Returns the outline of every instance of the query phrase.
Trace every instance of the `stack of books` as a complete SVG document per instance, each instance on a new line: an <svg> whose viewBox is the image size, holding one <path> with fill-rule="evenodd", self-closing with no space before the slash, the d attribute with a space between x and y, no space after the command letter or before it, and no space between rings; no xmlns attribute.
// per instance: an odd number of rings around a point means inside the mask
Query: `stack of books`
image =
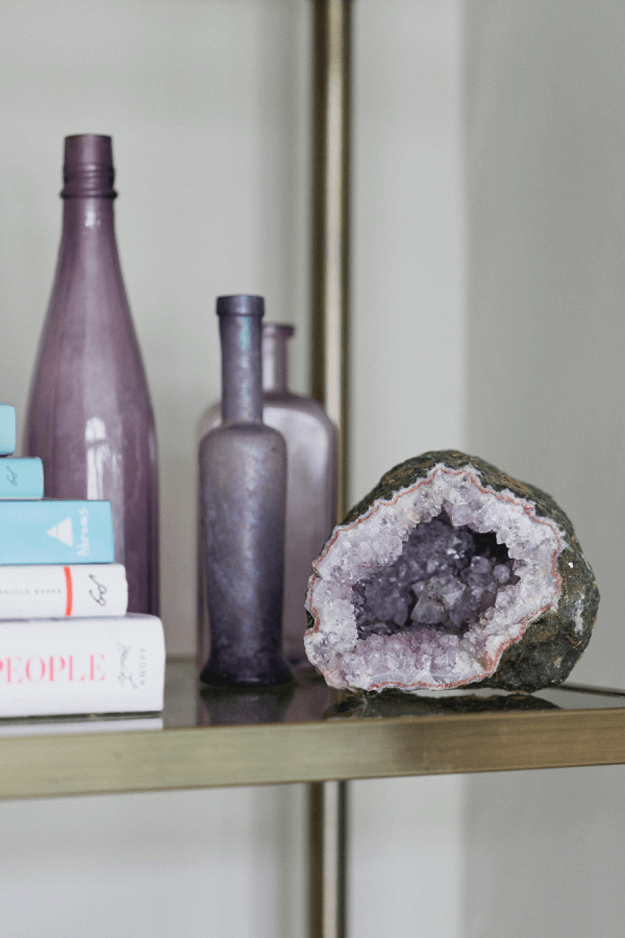
<svg viewBox="0 0 625 938"><path fill-rule="evenodd" d="M156 616L127 613L128 591L124 565L115 563L111 504L105 501L44 498L43 465L39 458L10 458L16 449L16 419L14 407L0 402L0 718L77 714L141 713L163 710L165 652L162 623Z"/></svg>

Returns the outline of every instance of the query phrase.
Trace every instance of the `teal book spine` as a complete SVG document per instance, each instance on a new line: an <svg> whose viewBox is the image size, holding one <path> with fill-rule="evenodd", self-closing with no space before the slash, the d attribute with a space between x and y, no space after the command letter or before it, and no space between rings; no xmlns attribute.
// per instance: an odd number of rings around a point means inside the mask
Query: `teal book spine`
<svg viewBox="0 0 625 938"><path fill-rule="evenodd" d="M16 445L16 416L14 406L4 403L0 403L0 456L10 455L15 451Z"/></svg>
<svg viewBox="0 0 625 938"><path fill-rule="evenodd" d="M0 564L52 564L111 563L114 559L112 512L110 503L103 501L81 501L54 499L28 500L6 500L0 500Z"/></svg>
<svg viewBox="0 0 625 938"><path fill-rule="evenodd" d="M44 489L43 466L41 459L37 457L28 457L24 458L11 458L0 460L0 499L43 499Z"/></svg>

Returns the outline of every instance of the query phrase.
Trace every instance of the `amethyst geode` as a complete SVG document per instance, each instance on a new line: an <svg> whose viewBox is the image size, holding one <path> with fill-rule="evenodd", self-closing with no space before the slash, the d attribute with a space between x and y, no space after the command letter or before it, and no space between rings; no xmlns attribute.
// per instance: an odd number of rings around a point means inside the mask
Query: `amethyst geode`
<svg viewBox="0 0 625 938"><path fill-rule="evenodd" d="M599 594L591 569L583 555L569 519L550 496L535 487L518 482L481 459L453 451L428 452L391 469L334 531L314 565L306 600L310 626L304 638L307 655L332 687L369 691L397 688L408 691L455 688L469 684L530 691L564 681L588 643L598 608Z"/></svg>

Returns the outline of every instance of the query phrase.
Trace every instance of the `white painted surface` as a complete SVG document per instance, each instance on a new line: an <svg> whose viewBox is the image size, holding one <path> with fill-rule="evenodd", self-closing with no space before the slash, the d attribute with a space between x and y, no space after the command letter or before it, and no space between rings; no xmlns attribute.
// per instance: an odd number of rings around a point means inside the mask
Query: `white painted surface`
<svg viewBox="0 0 625 938"><path fill-rule="evenodd" d="M5 0L0 6L0 323L0 398L15 403L23 420L28 382L50 290L59 238L62 137L68 133L112 133L118 174L117 231L124 273L156 411L161 461L163 614L170 654L194 647L194 423L220 387L214 296L228 292L259 292L267 297L268 317L295 322L293 384L304 391L308 381L310 0L109 0L104 4L89 0ZM365 493L392 464L427 448L464 445L465 346L461 109L461 21L459 0L358 0L354 4L355 63L354 90L353 499ZM0 900L6 937L134 935L294 938L305 935L304 789L299 787L121 796L0 804ZM353 785L353 841L350 902L354 935L363 938L388 932L412 933L417 912L423 933L459 938L461 779L414 779Z"/></svg>
<svg viewBox="0 0 625 938"><path fill-rule="evenodd" d="M367 0L354 2L355 57L353 229L354 255L352 310L353 437L352 460L352 501L359 499L396 463L429 449L464 446L466 363L465 236L462 117L462 31L461 4L455 0L396 0L382 4Z"/></svg>
<svg viewBox="0 0 625 938"><path fill-rule="evenodd" d="M359 781L350 784L350 796L352 800L348 920L350 937L389 935L426 936L430 938L464 938L463 909L462 901L464 884L463 819L465 778L461 776L430 777Z"/></svg>
<svg viewBox="0 0 625 938"><path fill-rule="evenodd" d="M190 938L242 938L304 935L302 906L306 898L303 880L304 847L296 818L303 812L303 786L283 786L279 788L219 790L123 795L3 803L0 807L3 849L0 855L0 896L2 903L2 934L8 938L33 938L39 934L56 938L116 935L143 938L153 935Z"/></svg>
<svg viewBox="0 0 625 938"><path fill-rule="evenodd" d="M572 677L577 681L623 687L625 679L623 536L625 509L622 480L625 472L625 380L623 372L625 271L625 60L622 54L625 8L612 0L598 2L469 0L466 7L470 307L469 447L519 477L547 489L570 515L603 595L595 635ZM519 938L532 933L547 938L621 935L625 930L622 793L625 769L618 767L472 777L467 781L465 934L471 938Z"/></svg>

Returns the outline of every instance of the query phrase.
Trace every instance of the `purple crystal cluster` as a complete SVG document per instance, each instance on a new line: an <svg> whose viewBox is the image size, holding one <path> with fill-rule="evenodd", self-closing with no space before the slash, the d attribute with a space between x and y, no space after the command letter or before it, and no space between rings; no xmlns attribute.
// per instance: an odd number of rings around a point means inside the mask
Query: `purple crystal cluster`
<svg viewBox="0 0 625 938"><path fill-rule="evenodd" d="M424 627L432 627L459 635L478 622L481 615L495 604L499 587L518 583L506 546L498 543L494 532L479 533L466 526L454 527L444 510L437 517L416 527L407 540L400 555L393 563L376 571L374 576L365 577L353 586L352 597L359 640L372 635L391 635L398 632L415 632Z"/></svg>

